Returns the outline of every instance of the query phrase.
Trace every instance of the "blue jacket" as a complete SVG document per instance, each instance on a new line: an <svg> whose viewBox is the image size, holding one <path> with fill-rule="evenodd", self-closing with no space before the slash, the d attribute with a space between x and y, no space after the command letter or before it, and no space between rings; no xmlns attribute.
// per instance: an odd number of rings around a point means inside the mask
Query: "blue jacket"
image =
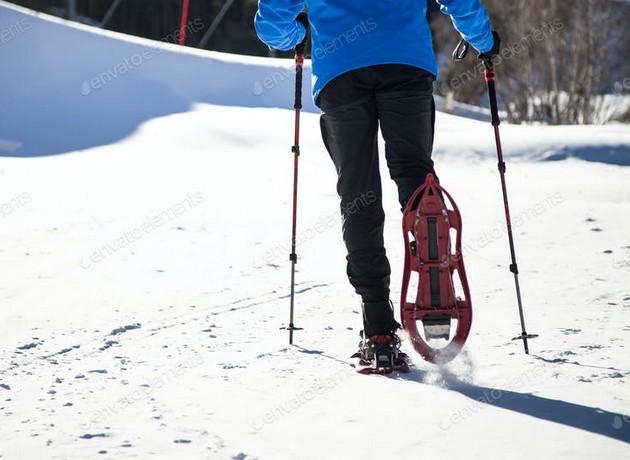
<svg viewBox="0 0 630 460"><path fill-rule="evenodd" d="M312 48L313 97L316 103L319 93L328 82L337 76L351 70L373 65L393 63L412 65L437 75L437 66L429 27L426 18L426 0L259 0L259 9L255 18L255 28L260 39L271 47L281 50L290 50L304 39L305 27L295 19L306 3L311 30ZM456 28L465 39L481 52L488 52L494 44L487 12L479 0L437 0L443 12L450 15Z"/></svg>

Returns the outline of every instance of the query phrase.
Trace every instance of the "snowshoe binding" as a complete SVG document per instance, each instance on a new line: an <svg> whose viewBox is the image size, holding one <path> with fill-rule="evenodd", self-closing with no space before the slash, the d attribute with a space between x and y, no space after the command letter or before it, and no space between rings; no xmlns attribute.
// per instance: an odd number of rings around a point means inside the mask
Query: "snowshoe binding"
<svg viewBox="0 0 630 460"><path fill-rule="evenodd" d="M400 340L396 334L386 334L382 335L374 335L368 338L364 338L359 345L359 351L352 355L353 365L359 373L366 374L388 374L394 372L401 372L405 373L410 372L410 361L408 356L400 350Z"/></svg>

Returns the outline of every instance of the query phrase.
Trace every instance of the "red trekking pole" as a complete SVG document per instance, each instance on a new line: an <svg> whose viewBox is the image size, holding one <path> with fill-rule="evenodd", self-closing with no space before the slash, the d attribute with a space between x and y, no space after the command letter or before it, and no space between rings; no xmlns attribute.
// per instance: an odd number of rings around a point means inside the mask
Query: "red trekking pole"
<svg viewBox="0 0 630 460"><path fill-rule="evenodd" d="M300 152L299 141L300 117L300 113L302 106L302 80L303 68L305 45L301 44L295 47L295 98L294 102L295 116L294 143L292 150L294 155L293 194L292 218L291 253L289 257L291 262L290 301L290 320L287 328L289 331L289 344L293 344L293 331L302 329L295 326L294 321L295 287L295 266L297 262L296 243L297 213L298 173L298 164Z"/></svg>
<svg viewBox="0 0 630 460"><path fill-rule="evenodd" d="M180 24L180 28L179 45L181 46L185 45L186 37L186 33L188 17L189 5L189 0L183 0L181 17Z"/></svg>
<svg viewBox="0 0 630 460"><path fill-rule="evenodd" d="M495 83L495 75L491 57L482 55L483 62L485 67L485 80L487 84L491 114L491 123L494 129L495 140L498 160L498 168L500 175L507 228L511 258L510 271L514 274L514 279L517 299L521 329L521 334L511 340L523 340L525 354L529 354L528 339L538 338L538 334L528 334L526 330L519 279L519 273L516 258L515 247L512 229L505 176L506 166L503 156L499 128L500 122L498 111ZM461 40L453 53L453 60L461 60L466 56L468 49L468 44L465 40Z"/></svg>
<svg viewBox="0 0 630 460"><path fill-rule="evenodd" d="M506 219L508 236L511 256L511 263L509 269L513 272L521 327L522 331L520 335L513 338L513 340L523 340L525 354L529 354L528 339L538 338L538 334L527 334L526 329L519 280L519 273L516 258L514 241L511 222L506 183L505 177L506 165L503 156L499 130L500 119L498 114L497 99L495 85L495 75L491 58L483 59L485 70L485 78L487 85L489 96L491 115L491 120L494 130L498 161L498 168L500 175Z"/></svg>

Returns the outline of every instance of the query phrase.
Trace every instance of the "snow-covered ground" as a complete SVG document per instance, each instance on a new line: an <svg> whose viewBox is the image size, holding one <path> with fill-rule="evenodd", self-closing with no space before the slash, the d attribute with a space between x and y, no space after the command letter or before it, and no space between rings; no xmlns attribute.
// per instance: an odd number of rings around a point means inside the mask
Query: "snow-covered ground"
<svg viewBox="0 0 630 460"><path fill-rule="evenodd" d="M159 53L113 78L110 70L157 44L26 13L0 2L0 45L0 108L0 259L3 267L0 293L0 459L86 458L351 459L403 458L571 459L630 458L630 232L630 141L629 127L502 127L528 331L540 334L528 357L511 337L520 333L490 124L439 112L435 156L442 183L454 195L463 214L465 255L475 314L472 334L461 356L447 366L435 367L416 357L417 370L397 377L360 376L345 361L358 344L359 302L346 280L334 170L319 137L317 116L311 103L302 118L296 316L295 346L288 346L287 324L293 115L291 107L291 62L222 55L161 45ZM394 272L394 299L398 297L402 257L399 211L393 184L385 179L386 237Z"/></svg>

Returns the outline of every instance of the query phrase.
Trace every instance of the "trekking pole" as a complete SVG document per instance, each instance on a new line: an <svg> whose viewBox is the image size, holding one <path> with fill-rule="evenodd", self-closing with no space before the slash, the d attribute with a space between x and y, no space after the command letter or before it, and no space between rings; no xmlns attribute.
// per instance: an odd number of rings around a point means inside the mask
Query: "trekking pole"
<svg viewBox="0 0 630 460"><path fill-rule="evenodd" d="M294 321L295 287L295 266L297 262L296 243L297 213L298 171L298 164L300 152L299 141L300 113L302 106L302 78L305 46L301 44L295 47L295 97L294 101L295 117L294 144L291 149L294 155L293 191L292 222L291 253L289 257L291 262L290 309L290 319L288 328L289 332L289 344L293 344L293 331L302 329L295 326Z"/></svg>
<svg viewBox="0 0 630 460"><path fill-rule="evenodd" d="M189 5L189 0L183 0L181 17L180 24L180 30L179 45L181 46L185 45L187 28L188 17Z"/></svg>
<svg viewBox="0 0 630 460"><path fill-rule="evenodd" d="M528 334L526 331L522 300L519 279L519 274L515 250L508 199L506 180L505 181L506 164L503 157L499 128L500 122L498 111L495 83L495 75L491 57L487 56L483 56L483 61L485 69L485 80L487 84L491 114L491 123L494 129L495 139L498 161L498 168L500 175L507 228L511 259L509 270L513 272L521 327L521 334L511 340L523 340L525 354L529 354L528 339L538 338L538 334ZM464 58L468 50L468 43L462 39L453 53L453 60L460 60Z"/></svg>
<svg viewBox="0 0 630 460"><path fill-rule="evenodd" d="M514 278L520 321L522 331L520 335L513 338L512 340L523 340L525 354L529 354L528 339L538 338L538 334L528 334L526 331L519 279L519 273L516 258L515 247L512 229L505 176L506 170L506 164L503 158L499 129L500 120L498 113L497 100L495 84L495 75L491 58L483 59L485 70L485 78L487 85L489 97L491 113L491 120L494 130L498 162L506 219L511 258L510 271L514 274Z"/></svg>

